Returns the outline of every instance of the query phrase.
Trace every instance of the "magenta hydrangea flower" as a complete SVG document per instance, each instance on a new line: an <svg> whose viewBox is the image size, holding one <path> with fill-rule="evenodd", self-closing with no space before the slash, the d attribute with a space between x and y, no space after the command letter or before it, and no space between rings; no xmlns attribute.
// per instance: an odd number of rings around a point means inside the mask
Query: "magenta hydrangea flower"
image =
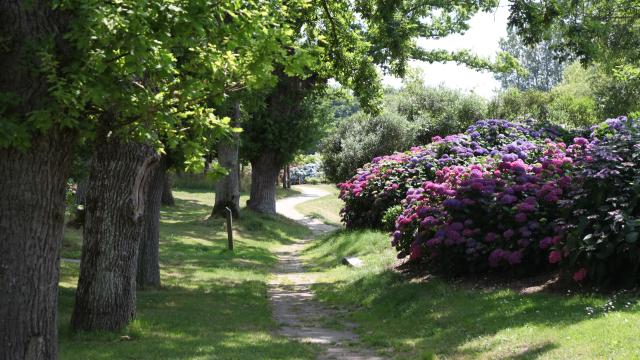
<svg viewBox="0 0 640 360"><path fill-rule="evenodd" d="M560 251L554 250L555 251L551 251L548 258L549 263L554 264L555 264L561 261L562 259L562 254Z"/></svg>
<svg viewBox="0 0 640 360"><path fill-rule="evenodd" d="M587 269L585 268L581 268L573 274L573 280L577 282L581 282L586 278L587 274Z"/></svg>
<svg viewBox="0 0 640 360"><path fill-rule="evenodd" d="M522 261L522 253L519 251L514 251L510 253L509 253L506 258L510 265L516 265L521 263Z"/></svg>
<svg viewBox="0 0 640 360"><path fill-rule="evenodd" d="M503 236L505 239L509 239L513 237L515 233L512 229L509 229L503 232Z"/></svg>
<svg viewBox="0 0 640 360"><path fill-rule="evenodd" d="M484 238L486 242L492 242L496 240L498 236L497 234L493 232L490 232L486 234Z"/></svg>
<svg viewBox="0 0 640 360"><path fill-rule="evenodd" d="M520 212L515 215L515 220L520 223L523 223L527 221L527 215L524 213Z"/></svg>
<svg viewBox="0 0 640 360"><path fill-rule="evenodd" d="M490 267L498 267L501 260L503 259L504 255L504 250L500 249L494 249L490 254L488 259Z"/></svg>

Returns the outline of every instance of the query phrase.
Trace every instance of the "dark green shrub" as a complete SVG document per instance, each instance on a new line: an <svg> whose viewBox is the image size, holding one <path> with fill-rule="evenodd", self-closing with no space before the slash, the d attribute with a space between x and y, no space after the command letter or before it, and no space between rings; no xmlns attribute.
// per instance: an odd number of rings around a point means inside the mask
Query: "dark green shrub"
<svg viewBox="0 0 640 360"><path fill-rule="evenodd" d="M370 116L363 113L358 113L342 121L337 127L323 142L321 146L322 163L327 179L333 182L340 182L349 178L356 170L374 157L406 149L410 147L414 140L415 129L411 123L394 112L385 112L378 116Z"/></svg>

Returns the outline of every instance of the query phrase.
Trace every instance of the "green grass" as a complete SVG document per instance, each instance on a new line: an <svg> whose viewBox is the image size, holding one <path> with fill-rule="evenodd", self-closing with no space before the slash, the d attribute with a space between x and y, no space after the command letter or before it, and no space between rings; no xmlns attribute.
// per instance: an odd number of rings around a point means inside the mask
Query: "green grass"
<svg viewBox="0 0 640 360"><path fill-rule="evenodd" d="M312 243L305 251L304 257L310 271L315 272L318 282L314 287L318 298L332 306L343 306L350 310L347 320L359 324L357 331L365 343L386 355L400 359L480 358L485 359L581 359L610 358L623 359L640 358L640 341L636 338L640 327L640 306L637 296L627 293L612 295L542 293L523 295L508 289L480 290L435 278L419 281L409 280L390 269L395 259L386 234L372 231L342 231ZM342 256L355 255L364 260L365 266L359 270L339 265Z"/></svg>
<svg viewBox="0 0 640 360"><path fill-rule="evenodd" d="M296 206L297 210L311 217L316 218L326 223L339 226L341 225L341 219L339 215L339 211L343 206L343 202L338 197L339 191L335 185L325 184L321 184L317 185L304 185L307 186L312 186L329 192L330 194L313 200L307 201Z"/></svg>
<svg viewBox="0 0 640 360"><path fill-rule="evenodd" d="M73 333L68 325L72 309L79 268L77 264L62 262L61 269L59 317L60 329L60 359L312 359L317 352L316 347L291 341L275 334L276 325L272 319L266 292L268 276L276 261L272 251L280 245L308 235L308 230L284 218L260 216L244 211L234 224L235 238L235 251L227 251L223 220L207 220L213 201L213 193L200 191L175 191L176 207L162 208L160 249L162 289L138 291L136 320L126 329L119 334L101 333ZM67 231L63 248L63 257L79 257L80 237L78 231Z"/></svg>

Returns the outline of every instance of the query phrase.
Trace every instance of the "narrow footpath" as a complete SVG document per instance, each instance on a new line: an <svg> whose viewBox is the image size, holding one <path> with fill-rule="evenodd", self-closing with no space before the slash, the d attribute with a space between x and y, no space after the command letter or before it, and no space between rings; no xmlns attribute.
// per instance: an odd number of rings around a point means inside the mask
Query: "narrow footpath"
<svg viewBox="0 0 640 360"><path fill-rule="evenodd" d="M338 311L326 308L313 299L311 287L314 283L313 277L306 273L298 256L306 244L322 234L335 230L335 227L324 223L319 220L307 217L298 212L295 208L298 204L324 196L329 193L310 186L298 186L294 187L302 194L277 201L277 212L309 228L313 236L282 247L276 253L278 261L274 274L269 284L268 296L272 306L274 318L279 325L280 334L299 341L318 344L322 347L323 352L318 359L375 360L385 359L361 347L357 335L348 330L336 330L322 327L322 323L332 319L337 319L341 315Z"/></svg>

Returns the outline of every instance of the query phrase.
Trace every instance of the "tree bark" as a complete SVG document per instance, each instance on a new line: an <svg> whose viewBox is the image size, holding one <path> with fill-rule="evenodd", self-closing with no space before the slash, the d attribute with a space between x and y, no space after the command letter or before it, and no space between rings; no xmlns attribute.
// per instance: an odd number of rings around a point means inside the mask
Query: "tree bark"
<svg viewBox="0 0 640 360"><path fill-rule="evenodd" d="M57 322L59 254L63 231L66 181L69 175L75 135L74 131L60 129L53 118L51 128L41 132L33 126L26 128L29 143L25 150L9 146L0 149L0 359L57 359ZM47 40L54 40L50 52L61 67L67 64L68 46L62 37L69 22L68 16L53 8L50 1L27 1L7 0L0 2L0 32L2 39L0 62L0 124L9 119L8 126L0 126L0 138L11 139L19 132L11 126L11 119L23 126L30 113L37 110L46 110L54 101L49 94L50 85L39 67L41 58L36 52Z"/></svg>
<svg viewBox="0 0 640 360"><path fill-rule="evenodd" d="M172 185L173 181L172 180L171 175L166 168L163 172L164 179L163 180L163 189L161 197L161 204L165 206L175 206L175 200L172 193Z"/></svg>
<svg viewBox="0 0 640 360"><path fill-rule="evenodd" d="M88 182L86 178L83 178L78 181L75 195L74 202L76 206L80 206L80 205L84 206L86 199L86 195L88 191Z"/></svg>
<svg viewBox="0 0 640 360"><path fill-rule="evenodd" d="M142 236L145 205L145 196L148 190L150 170L157 165L159 158L156 152L149 146L131 142L121 142L116 137L98 136L99 142L90 168L89 185L91 191L87 194L84 232L80 274L71 322L74 330L98 330L115 331L124 328L133 318L135 313L137 256L139 243Z"/></svg>
<svg viewBox="0 0 640 360"><path fill-rule="evenodd" d="M160 215L161 200L163 191L164 172L166 171L166 158L162 158L159 165L153 167L150 171L150 182L145 203L145 208L142 220L143 222L143 231L139 246L137 274L137 286L140 288L160 286L159 247L159 237Z"/></svg>
<svg viewBox="0 0 640 360"><path fill-rule="evenodd" d="M276 203L275 199L276 191L276 182L281 165L277 162L275 154L265 151L257 158L251 161L252 168L251 181L250 200L246 203L250 209L259 213L272 214L276 214Z"/></svg>
<svg viewBox="0 0 640 360"><path fill-rule="evenodd" d="M227 207L231 210L234 218L239 217L240 202L239 204L240 194L239 153L239 134L233 133L230 139L225 139L220 141L217 147L218 163L228 171L228 175L220 178L215 187L215 202L211 216L214 217L225 217ZM238 102L235 106L234 120L232 124L234 127L239 125L240 111L240 105Z"/></svg>
<svg viewBox="0 0 640 360"><path fill-rule="evenodd" d="M57 310L59 267L59 255L63 234L66 180L68 176L74 136L56 129L46 135L34 137L29 149L25 151L13 149L0 149L0 198L3 202L0 211L0 359L57 359Z"/></svg>

